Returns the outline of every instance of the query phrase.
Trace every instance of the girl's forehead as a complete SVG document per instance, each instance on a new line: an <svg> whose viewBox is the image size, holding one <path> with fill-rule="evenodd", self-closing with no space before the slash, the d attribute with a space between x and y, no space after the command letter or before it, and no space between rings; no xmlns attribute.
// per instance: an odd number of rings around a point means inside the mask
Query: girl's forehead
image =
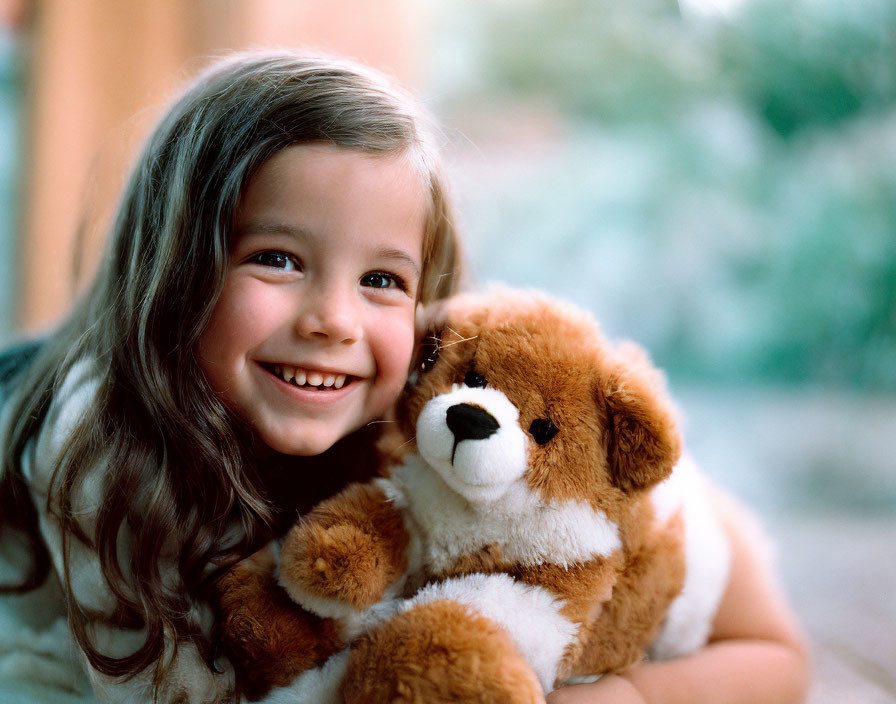
<svg viewBox="0 0 896 704"><path fill-rule="evenodd" d="M429 209L429 189L425 187L414 164L405 154L379 155L332 145L304 144L283 148L262 165L249 181L241 197L235 221L235 234L239 237L255 234L279 234L313 239L336 240L352 246L374 246L380 249L405 251L419 263L422 256L423 240Z"/></svg>
<svg viewBox="0 0 896 704"><path fill-rule="evenodd" d="M267 199L292 196L301 191L315 192L327 187L348 190L371 197L404 198L413 209L428 207L430 196L427 176L421 171L420 162L409 150L394 153L374 153L327 143L309 143L286 146L271 156L256 170L245 185L240 200L240 208L245 208Z"/></svg>
<svg viewBox="0 0 896 704"><path fill-rule="evenodd" d="M368 172L379 172L383 175L389 174L393 179L397 176L402 180L414 185L425 191L424 185L429 179L423 158L417 154L418 150L411 147L393 152L378 152L343 146L327 142L310 142L290 145L277 151L264 162L250 179L250 183L259 177L264 178L294 177L308 174L310 178L327 177L334 175L344 176L348 174L358 175Z"/></svg>

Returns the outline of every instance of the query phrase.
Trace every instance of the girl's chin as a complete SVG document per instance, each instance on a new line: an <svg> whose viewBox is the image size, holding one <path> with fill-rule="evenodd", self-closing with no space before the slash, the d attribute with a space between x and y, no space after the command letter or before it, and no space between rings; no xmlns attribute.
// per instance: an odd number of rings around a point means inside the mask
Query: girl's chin
<svg viewBox="0 0 896 704"><path fill-rule="evenodd" d="M268 447L275 452L280 454L301 457L309 457L319 455L325 452L331 448L339 438L336 438L331 441L310 441L305 440L300 443L278 442L268 443Z"/></svg>
<svg viewBox="0 0 896 704"><path fill-rule="evenodd" d="M358 428L343 428L340 433L328 428L319 432L313 430L302 433L262 433L261 438L264 444L272 451L280 454L301 457L307 457L319 455L327 451L340 440L354 432Z"/></svg>

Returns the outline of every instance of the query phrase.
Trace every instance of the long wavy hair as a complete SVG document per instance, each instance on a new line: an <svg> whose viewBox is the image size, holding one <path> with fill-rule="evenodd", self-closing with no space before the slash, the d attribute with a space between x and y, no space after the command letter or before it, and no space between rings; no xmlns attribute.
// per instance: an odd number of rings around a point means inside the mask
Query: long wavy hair
<svg viewBox="0 0 896 704"><path fill-rule="evenodd" d="M4 591L26 591L41 585L50 571L50 556L39 534L38 516L20 467L29 441L36 436L60 387L79 359L95 361L99 384L95 399L70 436L55 468L46 509L57 517L63 534L63 587L70 593L69 547L73 536L94 550L119 606L113 620L120 626L147 629L146 643L125 658L100 654L88 635L90 614L70 598L69 615L73 634L94 669L111 676L131 676L154 664L157 686L165 675L161 657L166 635L193 642L212 668L214 649L207 635L190 618L189 600L203 594L211 564L223 569L262 546L276 532L278 504L255 456L251 432L217 399L200 371L195 349L224 283L233 217L243 188L256 169L278 150L296 143L326 142L373 154L411 156L430 193L420 297L423 302L449 295L457 286L460 254L430 124L416 102L382 75L354 63L313 55L284 52L240 54L218 63L199 77L172 106L149 138L123 191L104 257L92 286L20 378L5 417L0 482L0 528L27 538L34 560L21 584L4 586ZM89 470L102 466L102 495L92 536L80 526L76 514L78 491ZM163 585L159 556L173 548L180 569L181 589ZM120 565L117 538L126 529L135 541L131 564ZM279 458L288 463L310 458Z"/></svg>

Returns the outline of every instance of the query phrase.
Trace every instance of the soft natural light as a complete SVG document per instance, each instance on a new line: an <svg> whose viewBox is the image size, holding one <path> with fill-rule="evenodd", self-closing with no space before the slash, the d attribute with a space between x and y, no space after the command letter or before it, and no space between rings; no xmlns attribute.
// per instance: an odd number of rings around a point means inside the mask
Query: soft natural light
<svg viewBox="0 0 896 704"><path fill-rule="evenodd" d="M689 13L708 14L717 14L730 15L740 8L747 0L679 0L679 4L682 10Z"/></svg>

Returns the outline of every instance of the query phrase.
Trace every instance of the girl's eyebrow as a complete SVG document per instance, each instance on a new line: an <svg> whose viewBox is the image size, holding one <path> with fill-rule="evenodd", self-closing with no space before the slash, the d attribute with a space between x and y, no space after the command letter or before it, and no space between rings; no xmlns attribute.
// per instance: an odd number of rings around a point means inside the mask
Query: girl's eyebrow
<svg viewBox="0 0 896 704"><path fill-rule="evenodd" d="M417 260L403 250L390 248L384 248L376 250L376 255L382 258L396 260L411 266L416 276L421 276L421 267Z"/></svg>
<svg viewBox="0 0 896 704"><path fill-rule="evenodd" d="M302 240L309 239L309 234L306 230L289 224L262 220L263 221L252 222L237 228L237 236L244 236L250 234L284 234ZM417 259L405 251L397 248L384 247L378 249L373 253L377 258L392 259L406 264L412 268L416 276L421 276L421 266Z"/></svg>
<svg viewBox="0 0 896 704"><path fill-rule="evenodd" d="M307 239L309 235L307 231L289 224L269 221L257 221L243 225L237 229L237 235L242 236L249 234L286 234L301 239Z"/></svg>

